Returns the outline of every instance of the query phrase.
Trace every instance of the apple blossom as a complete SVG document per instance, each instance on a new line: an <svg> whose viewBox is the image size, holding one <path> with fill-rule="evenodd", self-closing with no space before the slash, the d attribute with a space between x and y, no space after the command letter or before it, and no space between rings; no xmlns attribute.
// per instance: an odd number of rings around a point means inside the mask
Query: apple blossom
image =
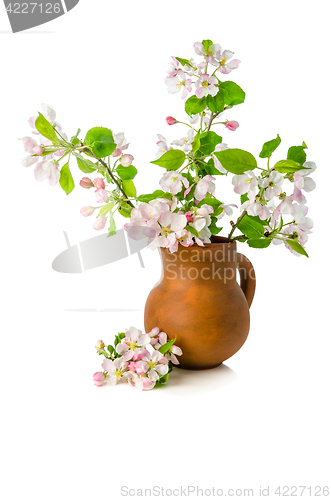
<svg viewBox="0 0 331 500"><path fill-rule="evenodd" d="M44 149L40 146L35 146L32 150L32 151L35 155L40 156L43 154Z"/></svg>
<svg viewBox="0 0 331 500"><path fill-rule="evenodd" d="M239 127L239 123L237 121L233 120L234 121L229 121L225 122L225 126L228 130L233 131L234 131Z"/></svg>
<svg viewBox="0 0 331 500"><path fill-rule="evenodd" d="M282 189L282 185L284 181L284 179L281 174L277 171L275 171L275 170L270 173L269 177L259 180L259 186L265 189L265 191L264 195L267 200L271 200L273 197L277 196L281 193Z"/></svg>
<svg viewBox="0 0 331 500"><path fill-rule="evenodd" d="M177 123L177 120L174 118L170 116L168 116L167 118L166 116L166 121L168 125L172 125Z"/></svg>
<svg viewBox="0 0 331 500"><path fill-rule="evenodd" d="M104 191L105 187L105 183L103 179L104 178L95 178L93 181L93 185L98 189L103 189Z"/></svg>
<svg viewBox="0 0 331 500"><path fill-rule="evenodd" d="M217 93L219 89L215 86L218 82L217 78L214 76L210 76L207 74L202 74L195 84L196 86L196 93L195 91L196 96L200 99L205 96L210 95L214 97Z"/></svg>
<svg viewBox="0 0 331 500"><path fill-rule="evenodd" d="M102 340L98 340L95 345L95 347L97 350L98 352L101 348L102 350L105 346L105 344Z"/></svg>
<svg viewBox="0 0 331 500"><path fill-rule="evenodd" d="M183 100L186 96L187 98L188 93L192 91L192 83L191 79L187 79L184 73L183 73L180 80L179 75L175 76L170 76L166 77L165 82L167 86L168 92L172 94L179 92L182 90L182 94L181 97Z"/></svg>
<svg viewBox="0 0 331 500"><path fill-rule="evenodd" d="M93 225L93 228L96 230L100 230L104 229L105 225L106 225L107 219L105 216L99 216L95 221Z"/></svg>
<svg viewBox="0 0 331 500"><path fill-rule="evenodd" d="M122 152L128 148L129 144L130 143L126 143L125 134L122 132L119 133L114 135L114 141L116 144L116 148L114 152L112 154L113 157L117 157L122 155Z"/></svg>
<svg viewBox="0 0 331 500"><path fill-rule="evenodd" d="M130 327L125 333L125 337L122 342L116 346L116 352L121 355L125 361L130 360L134 352L134 351L140 347L143 347L149 344L150 339L148 334L141 334L143 332L134 327Z"/></svg>
<svg viewBox="0 0 331 500"><path fill-rule="evenodd" d="M80 182L80 186L86 189L87 189L91 188L94 184L91 179L87 177L83 177Z"/></svg>
<svg viewBox="0 0 331 500"><path fill-rule="evenodd" d="M188 188L189 184L188 180L180 174L174 171L166 171L168 172L164 173L159 183L161 187L162 187L164 191L169 192L175 195L179 193L182 189L183 185L187 188Z"/></svg>
<svg viewBox="0 0 331 500"><path fill-rule="evenodd" d="M121 380L126 369L128 365L123 358L118 358L113 361L109 359L105 359L102 364L102 368L107 372L108 372L106 380L107 384L112 386L117 384Z"/></svg>
<svg viewBox="0 0 331 500"><path fill-rule="evenodd" d="M30 156L28 156L22 160L21 165L25 167L29 167L33 165L39 161L39 158L28 155Z"/></svg>
<svg viewBox="0 0 331 500"><path fill-rule="evenodd" d="M85 217L91 216L94 212L96 210L92 207L90 206L86 206L82 208L81 207L80 213Z"/></svg>
<svg viewBox="0 0 331 500"><path fill-rule="evenodd" d="M205 198L208 192L212 194L215 190L215 184L212 182L215 181L215 177L213 177L210 175L206 175L198 182L195 189L194 196L197 201L200 201Z"/></svg>
<svg viewBox="0 0 331 500"><path fill-rule="evenodd" d="M293 178L295 188L309 192L315 189L316 185L315 181L310 177L307 176L316 170L316 164L313 162L305 162L303 165L304 169L295 172Z"/></svg>
<svg viewBox="0 0 331 500"><path fill-rule="evenodd" d="M107 191L105 189L101 188L98 188L94 191L96 199L98 203L103 203L107 201L108 195Z"/></svg>
<svg viewBox="0 0 331 500"><path fill-rule="evenodd" d="M105 382L107 377L106 376L103 372L95 372L93 376L94 385L98 387L99 387L103 386Z"/></svg>
<svg viewBox="0 0 331 500"><path fill-rule="evenodd" d="M178 365L179 363L178 358L177 360L176 355L179 356L183 354L181 349L177 346L176 345L172 345L169 350L167 354L165 355L166 359L170 360L173 364ZM163 344L164 346L167 342L167 335L163 332L161 332L158 337L158 344L156 348L159 349Z"/></svg>
<svg viewBox="0 0 331 500"><path fill-rule="evenodd" d="M232 179L232 183L234 187L234 190L236 193L241 195L249 192L250 191L254 191L258 184L257 180L254 173L251 171L249 171L241 175L234 175Z"/></svg>
<svg viewBox="0 0 331 500"><path fill-rule="evenodd" d="M164 154L165 152L169 151L166 140L163 135L159 134L157 134L159 140L157 143L158 149L159 147L157 154L156 152L156 157L158 158Z"/></svg>
<svg viewBox="0 0 331 500"><path fill-rule="evenodd" d="M33 152L33 147L34 149L37 145L37 142L33 139L30 137L26 136L19 139L20 140L23 142L23 147L25 152L32 154Z"/></svg>
<svg viewBox="0 0 331 500"><path fill-rule="evenodd" d="M241 61L237 59L229 60L233 58L234 53L230 50L226 50L222 51L221 47L219 46L217 51L215 53L215 60L211 61L211 62L214 66L218 66L219 71L224 74L226 74L230 73L233 69L237 69ZM215 62L216 59L216 64Z"/></svg>
<svg viewBox="0 0 331 500"><path fill-rule="evenodd" d="M50 186L56 186L60 178L60 171L57 164L52 161L42 161L35 166L34 173L35 178L39 183L46 180Z"/></svg>
<svg viewBox="0 0 331 500"><path fill-rule="evenodd" d="M175 140L171 142L171 145L177 145L181 147L183 147L184 152L188 152L192 150L192 144L194 140L194 129L190 129L190 130L187 135L187 137L184 137L179 140Z"/></svg>
<svg viewBox="0 0 331 500"><path fill-rule="evenodd" d="M120 162L123 167L129 167L132 163L134 159L134 157L130 154L125 154L120 158Z"/></svg>

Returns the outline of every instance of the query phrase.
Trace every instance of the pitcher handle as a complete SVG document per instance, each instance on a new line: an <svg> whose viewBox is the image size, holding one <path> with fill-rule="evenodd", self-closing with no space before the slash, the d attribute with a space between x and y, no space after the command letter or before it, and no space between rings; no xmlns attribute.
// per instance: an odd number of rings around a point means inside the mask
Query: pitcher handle
<svg viewBox="0 0 331 500"><path fill-rule="evenodd" d="M252 264L248 258L244 255L238 252L237 253L237 266L239 271L240 277L240 285L244 293L249 307L251 306L254 296L256 284L256 278L254 269Z"/></svg>

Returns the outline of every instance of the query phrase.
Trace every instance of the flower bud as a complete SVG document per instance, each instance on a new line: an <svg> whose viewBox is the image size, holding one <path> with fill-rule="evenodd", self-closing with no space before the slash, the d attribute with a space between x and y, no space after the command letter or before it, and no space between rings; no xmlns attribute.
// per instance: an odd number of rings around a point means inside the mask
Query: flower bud
<svg viewBox="0 0 331 500"><path fill-rule="evenodd" d="M166 121L168 125L172 125L177 123L177 120L174 118L170 116L168 116L167 118L166 116Z"/></svg>
<svg viewBox="0 0 331 500"><path fill-rule="evenodd" d="M33 153L39 156L41 156L43 152L43 148L40 146L35 146L32 150Z"/></svg>
<svg viewBox="0 0 331 500"><path fill-rule="evenodd" d="M96 230L100 230L104 229L104 228L106 224L107 218L104 216L99 216L95 221L93 225L93 228Z"/></svg>
<svg viewBox="0 0 331 500"><path fill-rule="evenodd" d="M101 178L96 178L93 180L93 184L97 189L99 188L103 189L105 188L105 184L103 179Z"/></svg>
<svg viewBox="0 0 331 500"><path fill-rule="evenodd" d="M89 206L84 206L86 207L83 207L80 211L81 214L85 217L91 216L94 212L95 209L93 207Z"/></svg>
<svg viewBox="0 0 331 500"><path fill-rule="evenodd" d="M133 155L127 154L122 155L122 156L120 160L121 165L124 167L129 167L132 163L134 159Z"/></svg>
<svg viewBox="0 0 331 500"><path fill-rule="evenodd" d="M191 212L186 212L185 214L187 221L187 223L195 221L194 220L194 219L191 214Z"/></svg>
<svg viewBox="0 0 331 500"><path fill-rule="evenodd" d="M229 121L225 123L226 128L231 131L235 131L239 126L239 123L236 121Z"/></svg>
<svg viewBox="0 0 331 500"><path fill-rule="evenodd" d="M104 383L106 379L106 377L104 373L102 372L95 372L93 376L94 385L98 386L96 387L101 387Z"/></svg>
<svg viewBox="0 0 331 500"><path fill-rule="evenodd" d="M91 179L87 177L83 177L80 182L80 186L87 189L91 188L93 185L93 183Z"/></svg>
<svg viewBox="0 0 331 500"><path fill-rule="evenodd" d="M104 342L102 340L98 340L95 345L95 348L98 350L104 348L105 346Z"/></svg>

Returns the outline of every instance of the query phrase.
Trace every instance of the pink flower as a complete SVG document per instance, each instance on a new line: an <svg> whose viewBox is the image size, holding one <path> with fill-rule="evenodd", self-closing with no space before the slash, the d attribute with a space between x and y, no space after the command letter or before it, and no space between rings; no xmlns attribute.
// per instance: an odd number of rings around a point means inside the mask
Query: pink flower
<svg viewBox="0 0 331 500"><path fill-rule="evenodd" d="M165 82L168 88L168 92L172 94L180 92L180 90L182 90L182 94L181 98L184 99L188 94L188 93L192 91L192 83L191 79L187 79L185 74L182 72L181 76L183 80L180 80L179 76L170 76L166 77Z"/></svg>
<svg viewBox="0 0 331 500"><path fill-rule="evenodd" d="M187 223L189 223L194 221L194 218L192 216L193 212L186 212L185 214L187 221Z"/></svg>
<svg viewBox="0 0 331 500"><path fill-rule="evenodd" d="M125 150L128 148L129 144L130 143L126 143L126 140L123 132L117 134L115 134L114 139L114 140L117 146L115 150L112 154L113 157L117 157L122 155L123 150Z"/></svg>
<svg viewBox="0 0 331 500"><path fill-rule="evenodd" d="M94 191L96 198L97 202L99 203L103 203L107 201L108 195L104 188L99 188Z"/></svg>
<svg viewBox="0 0 331 500"><path fill-rule="evenodd" d="M225 127L231 131L235 131L239 126L239 123L236 121L229 121L225 123Z"/></svg>
<svg viewBox="0 0 331 500"><path fill-rule="evenodd" d="M137 389L137 390L146 391L153 389L155 385L155 382L151 380L146 376L145 375L141 376L138 375L134 372L130 372L130 373L127 379L128 379L128 383L133 387Z"/></svg>
<svg viewBox="0 0 331 500"><path fill-rule="evenodd" d="M315 189L316 185L315 181L310 177L308 177L311 173L315 171L317 167L314 162L305 162L303 165L304 169L298 171L294 173L293 179L295 188L301 191L302 190L309 192Z"/></svg>
<svg viewBox="0 0 331 500"><path fill-rule="evenodd" d="M194 194L196 201L200 201L205 198L208 192L210 193L214 193L215 189L215 184L212 182L216 179L210 175L207 175L204 177L197 183Z"/></svg>
<svg viewBox="0 0 331 500"><path fill-rule="evenodd" d="M209 94L213 96L213 97L217 94L218 90L219 89L215 86L218 82L217 78L213 76L209 76L208 74L203 74L196 82L195 84L197 89L195 93L198 98L200 99L205 96Z"/></svg>
<svg viewBox="0 0 331 500"><path fill-rule="evenodd" d="M47 180L48 184L52 186L56 186L60 178L60 171L58 167L55 162L51 161L42 161L35 166L34 173L35 179L40 182Z"/></svg>
<svg viewBox="0 0 331 500"><path fill-rule="evenodd" d="M87 177L83 177L80 182L80 186L86 189L88 189L92 187L93 185L93 183L91 179Z"/></svg>
<svg viewBox="0 0 331 500"><path fill-rule="evenodd" d="M173 77L178 75L179 74L183 74L183 71L180 66L181 66L178 60L173 56L171 56L173 61L171 63L170 62L166 71L167 72L169 76Z"/></svg>
<svg viewBox="0 0 331 500"><path fill-rule="evenodd" d="M135 158L131 155L129 154L125 154L120 158L120 162L123 167L129 167L132 163L134 159Z"/></svg>
<svg viewBox="0 0 331 500"><path fill-rule="evenodd" d="M166 121L168 125L172 125L177 123L177 120L174 118L170 116L169 115L166 119Z"/></svg>
<svg viewBox="0 0 331 500"><path fill-rule="evenodd" d="M94 385L98 387L100 387L105 383L106 379L106 377L103 372L95 372L93 376Z"/></svg>
<svg viewBox="0 0 331 500"><path fill-rule="evenodd" d="M35 146L32 150L33 153L39 156L41 156L44 150L43 149L41 146Z"/></svg>
<svg viewBox="0 0 331 500"><path fill-rule="evenodd" d="M39 158L28 155L30 156L28 156L22 160L21 165L25 167L29 167L38 162Z"/></svg>
<svg viewBox="0 0 331 500"><path fill-rule="evenodd" d="M157 134L159 141L156 143L159 149L158 150L155 157L160 158L164 153L169 151L166 140L164 136L160 134Z"/></svg>
<svg viewBox="0 0 331 500"><path fill-rule="evenodd" d="M219 46L218 50L215 51L215 58L213 61L209 61L215 66L218 66L219 71L224 74L229 74L233 69L237 69L241 61L237 59L229 60L233 58L234 53L230 50L226 50L222 51L222 48Z"/></svg>
<svg viewBox="0 0 331 500"><path fill-rule="evenodd" d="M159 183L162 188L164 191L169 192L175 195L179 193L182 190L183 184L187 189L189 185L189 181L184 177L180 174L174 171L169 171L164 173Z"/></svg>
<svg viewBox="0 0 331 500"><path fill-rule="evenodd" d="M108 359L105 359L102 364L102 367L108 374L106 381L108 385L114 386L121 380L129 364L125 362L123 358L118 358L113 361Z"/></svg>
<svg viewBox="0 0 331 500"><path fill-rule="evenodd" d="M187 137L184 137L179 140L173 140L171 143L171 145L176 145L182 147L183 147L184 152L188 152L192 150L192 144L194 140L195 136L194 135L194 129L192 128L188 131Z"/></svg>
<svg viewBox="0 0 331 500"><path fill-rule="evenodd" d="M148 334L141 334L143 332L134 327L130 327L125 333L125 337L121 344L116 345L116 352L122 356L123 360L128 361L131 359L137 349L145 346L150 343L150 338Z"/></svg>
<svg viewBox="0 0 331 500"><path fill-rule="evenodd" d="M39 118L36 116L32 116L34 117L30 117L28 121L29 126L33 129L32 132L35 135L39 135L39 133L36 129L35 124L37 118Z"/></svg>
<svg viewBox="0 0 331 500"><path fill-rule="evenodd" d="M183 354L181 349L178 346L172 345L169 350L165 355L166 359L177 365L179 364L179 362L175 355L180 356ZM162 332L161 332L158 337L159 344L156 345L155 348L158 349L163 345L166 344L168 340L167 335L166 333Z"/></svg>
<svg viewBox="0 0 331 500"><path fill-rule="evenodd" d="M247 193L250 191L254 191L257 186L258 183L254 173L251 171L249 171L241 175L234 175L232 179L232 185L233 183L235 193L242 195L242 194Z"/></svg>
<svg viewBox="0 0 331 500"><path fill-rule="evenodd" d="M93 225L93 228L96 230L100 230L104 229L105 225L106 225L107 219L105 216L99 216L95 221Z"/></svg>
<svg viewBox="0 0 331 500"><path fill-rule="evenodd" d="M105 184L103 178L95 178L93 181L93 185L98 189L105 189ZM89 178L84 178L87 179ZM85 187L84 185L83 187Z"/></svg>
<svg viewBox="0 0 331 500"><path fill-rule="evenodd" d="M86 206L82 208L81 207L80 213L85 217L91 216L94 212L96 210L92 207L90 206Z"/></svg>
<svg viewBox="0 0 331 500"><path fill-rule="evenodd" d="M20 140L23 142L23 147L25 151L26 152L32 154L33 152L33 148L37 147L37 142L33 139L27 136L19 139Z"/></svg>

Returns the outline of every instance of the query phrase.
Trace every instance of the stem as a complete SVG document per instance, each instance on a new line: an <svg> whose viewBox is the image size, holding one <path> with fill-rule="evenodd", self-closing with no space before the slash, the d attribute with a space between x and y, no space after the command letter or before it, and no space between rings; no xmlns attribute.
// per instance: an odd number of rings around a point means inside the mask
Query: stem
<svg viewBox="0 0 331 500"><path fill-rule="evenodd" d="M207 133L210 129L212 124L212 122L216 115L214 115L211 111L211 115L207 130Z"/></svg>
<svg viewBox="0 0 331 500"><path fill-rule="evenodd" d="M88 150L91 155L106 168L110 176L113 181L117 186L125 198L127 203L132 207L134 208L134 206L128 198L127 196L120 185L117 180L114 176L109 167L103 160L95 156L92 151Z"/></svg>
<svg viewBox="0 0 331 500"><path fill-rule="evenodd" d="M247 212L248 211L244 210L240 217L239 217L234 225L233 225L231 230L228 236L227 241L228 242L232 241L231 240L231 237L238 225L247 213Z"/></svg>

